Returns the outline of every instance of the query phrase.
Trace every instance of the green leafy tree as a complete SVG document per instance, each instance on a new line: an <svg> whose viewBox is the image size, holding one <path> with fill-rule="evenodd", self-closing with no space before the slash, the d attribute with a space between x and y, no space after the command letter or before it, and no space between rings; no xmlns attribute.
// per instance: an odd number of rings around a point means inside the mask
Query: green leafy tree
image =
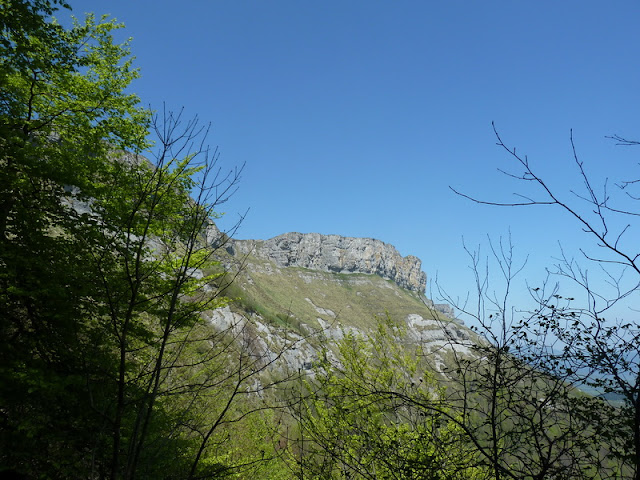
<svg viewBox="0 0 640 480"><path fill-rule="evenodd" d="M97 335L91 323L83 320L100 316L94 274L88 266L92 253L87 243L76 236L79 221L92 217L70 207L71 191L79 192L73 200L86 203L101 196L99 177L108 176L115 167L105 160L106 151L114 147L144 147L148 114L136 106L138 99L123 90L138 74L129 66L127 45L113 45L110 32L119 26L111 21L97 22L91 17L67 30L44 18L54 10L55 2L3 1L0 12L3 34L1 58L0 139L0 298L2 315L1 332L6 340L0 354L2 393L2 463L38 472L59 471L73 467L86 452L91 430L100 431L101 426L91 414L85 387L87 371L104 369L110 358L100 358L100 350L90 360L88 347Z"/></svg>
<svg viewBox="0 0 640 480"><path fill-rule="evenodd" d="M425 479L485 478L483 470L474 465L474 455L461 440L462 432L452 419L457 415L443 401L444 393L433 376L419 366L419 355L407 345L399 343L402 333L401 327L387 319L380 322L375 332L368 339L349 332L340 343L340 359L322 362L307 383L308 394L301 398L298 421L300 430L296 456L301 467L300 478ZM403 394L431 407L428 409L417 409L403 400Z"/></svg>
<svg viewBox="0 0 640 480"><path fill-rule="evenodd" d="M0 118L0 288L1 332L5 341L0 351L0 466L44 478L212 478L227 472L228 466L213 460L211 444L219 440L247 392L247 386L269 363L248 350L239 325L221 331L210 327L203 314L226 303L220 293L228 281L214 254L222 239L211 226L217 209L235 190L241 170L223 174L216 164L218 156L204 145L207 132L196 120L184 123L180 115L151 116L126 89L138 72L132 68L127 45L115 45L110 34L121 25L106 19L97 22L92 15L67 30L48 18L57 2L2 1L0 15L3 31ZM147 140L149 133L157 138L154 151ZM155 155L152 162L139 155Z"/></svg>

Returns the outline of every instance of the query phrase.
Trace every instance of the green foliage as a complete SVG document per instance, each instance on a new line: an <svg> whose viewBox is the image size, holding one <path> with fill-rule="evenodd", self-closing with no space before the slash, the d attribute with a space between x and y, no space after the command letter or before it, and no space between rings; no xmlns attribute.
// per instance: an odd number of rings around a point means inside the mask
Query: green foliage
<svg viewBox="0 0 640 480"><path fill-rule="evenodd" d="M211 391L231 392L224 400L230 405L241 382L250 377L250 364L240 370L232 363L234 336L210 329L200 313L227 304L211 287L218 274L202 275L203 271L221 271L202 239L221 197L212 197L211 159L205 151L186 152L200 130L194 122L178 133L179 117L152 118L126 89L139 74L132 67L128 46L113 44L112 31L121 26L105 18L97 22L92 15L67 30L46 17L54 11L56 2L13 0L0 3L1 28L0 169L0 332L5 340L0 351L0 469L10 468L38 478L186 478L198 471L198 459L207 446L207 441L226 418L227 410L202 398L212 398ZM148 148L149 126L177 137L158 136L155 165L137 154ZM191 406L200 405L215 419L193 416ZM211 432L204 441L200 431ZM223 182L214 185L224 191Z"/></svg>
<svg viewBox="0 0 640 480"><path fill-rule="evenodd" d="M111 168L104 160L106 141L120 140L121 145L140 145L148 114L136 108L137 98L122 91L137 74L129 69L126 46L113 46L109 33L118 26L111 22L96 23L92 18L68 31L44 19L56 3L3 1L0 12L3 32L0 71L0 234L0 309L3 313L0 329L5 341L0 352L0 384L12 387L2 389L1 463L45 475L67 471L86 472L86 448L100 449L95 434L105 429L105 420L95 415L93 399L103 397L105 373L112 368L110 347L100 326L103 308L95 270L90 267L94 252L90 240L103 235L95 228L97 221L83 215L94 231L79 224L79 212L69 207L68 185L81 189L83 201L99 193L95 180ZM86 386L101 376L90 396Z"/></svg>
<svg viewBox="0 0 640 480"><path fill-rule="evenodd" d="M367 339L348 333L341 343L339 359L322 363L307 383L308 394L302 398L298 419L301 431L298 446L297 459L307 478L437 479L483 478L481 469L475 467L472 462L473 457L461 441L461 431L451 419L453 413L442 401L444 393L430 374L419 367L415 353L407 350L398 341L402 333L400 327L387 319L380 321L374 334ZM418 411L407 406L398 392L409 395L432 408Z"/></svg>

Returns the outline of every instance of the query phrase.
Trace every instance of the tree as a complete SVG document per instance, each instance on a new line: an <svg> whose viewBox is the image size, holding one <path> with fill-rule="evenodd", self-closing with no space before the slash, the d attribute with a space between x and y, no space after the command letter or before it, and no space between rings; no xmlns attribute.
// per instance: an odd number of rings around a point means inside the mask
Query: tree
<svg viewBox="0 0 640 480"><path fill-rule="evenodd" d="M227 304L214 282L223 274L214 258L215 250L207 241L211 219L216 217L215 209L228 198L239 178L239 171L221 177L209 152L199 143L192 147L202 132L195 120L180 128L181 117L168 114L160 121L155 117L152 123L159 139L159 146L154 165L150 166L145 159L133 156L119 162L118 174L112 177L112 188L125 185L129 190L123 195L93 199L91 206L101 227L83 221L79 225L90 230L81 237L86 241L91 238L92 263L104 309L101 345L117 352L117 361L112 376L116 386L115 397L107 400L100 412L112 426L105 438L111 450L110 473L112 478L136 478L168 473L167 466L160 460L166 452L196 448L179 426L187 421L185 408L214 385L223 390L226 385L222 380L240 368L226 363L233 350L234 336L227 332L215 332L204 324L202 313ZM166 396L176 397L180 401L168 400ZM177 465L177 475L185 465Z"/></svg>
<svg viewBox="0 0 640 480"><path fill-rule="evenodd" d="M104 161L106 153L112 147L143 147L148 114L136 107L137 98L123 90L137 75L128 61L120 62L129 54L126 45L118 46L112 43L110 32L119 26L112 22L96 23L92 17L68 30L44 18L54 10L55 2L4 1L0 9L3 29L0 117L1 168L0 183L0 296L2 316L1 330L5 340L1 351L2 403L2 464L46 473L50 469L61 471L82 456L91 427L100 430L85 407L78 400L88 366L82 364L89 352L79 346L90 340L89 324L77 319L97 316L99 303L96 298L92 273L86 266L92 252L72 233L81 214L69 207L70 187L77 189L76 201L86 202L101 196L98 177L106 174L111 165ZM93 363L98 368L103 360L96 356Z"/></svg>
<svg viewBox="0 0 640 480"><path fill-rule="evenodd" d="M601 449L593 440L596 431L586 411L602 411L601 402L583 393L571 376L556 370L557 362L548 362L549 346L542 335L532 335L531 326L538 322L542 309L531 312L521 310L511 303L511 294L517 277L526 264L526 259L520 266L515 263L514 250L510 237L508 242L500 240L497 244L489 240L491 262L483 265L479 251L466 250L470 257L478 297L466 304L458 304L438 285L440 295L458 308L462 315L471 320L479 337L474 342L464 341L450 335L448 341L449 361L444 371L448 402L461 413L458 420L468 442L475 446L478 460L491 471L491 478L532 479L554 478L561 479L601 478L602 473L614 467L614 463L605 458ZM500 282L493 282L489 275L490 263L499 274ZM554 292L545 292L545 298L554 298Z"/></svg>
<svg viewBox="0 0 640 480"><path fill-rule="evenodd" d="M335 479L341 478L380 479L452 479L485 478L483 469L474 464L472 451L466 448L461 439L462 432L455 422L456 414L444 400L444 392L432 375L421 368L419 358L409 345L401 343L403 331L400 325L386 319L380 321L370 337L362 337L353 333L346 333L339 346L340 358L322 362L306 383L307 394L302 396L298 408L291 408L300 428L296 457L301 469L300 477ZM414 399L414 403L405 402L406 397ZM427 408L415 408L419 402Z"/></svg>
<svg viewBox="0 0 640 480"><path fill-rule="evenodd" d="M151 116L126 89L138 72L132 68L127 45L114 45L110 32L121 26L106 19L96 22L93 16L67 30L46 18L55 10L56 2L15 0L2 2L2 88L0 108L0 168L0 330L5 340L0 351L0 466L42 478L212 478L229 471L225 457L212 451L230 422L238 422L260 406L243 405L242 398L256 393L253 383L274 360L251 348L247 328L236 324L217 330L207 322L205 313L228 302L221 294L230 280L214 255L225 242L212 226L218 209L235 190L242 169L224 173L217 165L217 153L206 146L207 131L196 120L184 123L180 115ZM150 133L157 138L155 151L147 139ZM156 152L153 163L140 155Z"/></svg>
<svg viewBox="0 0 640 480"><path fill-rule="evenodd" d="M640 287L640 253L631 233L638 215L636 189L639 183L635 177L621 179L611 190L605 180L601 194L577 153L572 134L570 140L577 177L582 185L582 190L563 192L553 189L548 181L537 174L530 160L505 144L494 126L497 143L515 163L521 173L507 174L511 178L536 190L534 194L520 194L516 202L498 202L481 200L465 194L461 195L477 203L507 207L551 206L563 213L591 239L591 248L581 249L582 261L578 262L563 251L559 262L551 273L569 281L573 294L561 296L559 291L537 287L531 292L539 307L526 321L520 322L516 328L538 340L540 348L527 359L537 366L546 364L548 373L569 383L590 387L605 400L595 406L590 402L589 407L574 410L588 422L594 434L594 444L620 464L617 470L604 469L599 472L602 478L640 478L640 355L638 351L640 326L633 308L627 310L622 318L611 318L620 314L622 304L636 295ZM639 143L619 136L612 136L620 144L630 146ZM587 269L589 265L596 266L599 273L595 275ZM576 299L576 291L581 291L582 301Z"/></svg>

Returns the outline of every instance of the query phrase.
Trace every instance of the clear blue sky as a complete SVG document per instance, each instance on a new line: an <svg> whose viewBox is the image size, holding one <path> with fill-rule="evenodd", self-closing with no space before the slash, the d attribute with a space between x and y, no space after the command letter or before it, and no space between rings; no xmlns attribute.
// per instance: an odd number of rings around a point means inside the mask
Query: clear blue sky
<svg viewBox="0 0 640 480"><path fill-rule="evenodd" d="M462 244L486 244L486 234L496 238L511 234L520 258L530 255L527 275L535 285L558 249L558 239L570 253L588 240L578 226L547 208L508 209L476 205L451 193L450 186L487 200L507 200L522 187L497 172L497 168L519 171L496 145L490 122L494 121L505 141L527 154L533 167L558 188L578 187L568 139L572 128L579 153L599 186L607 175L614 181L635 173L640 147L617 147L604 136L615 134L640 139L640 3L636 1L533 1L299 1L186 1L72 0L75 15L85 12L108 13L125 23L142 76L131 89L154 108L181 108L213 124L211 143L219 146L224 166L247 164L239 191L225 209L230 220L250 208L237 238L267 238L291 231L377 238L396 246L401 253L420 257L428 277L438 279L455 296L473 289ZM632 229L628 238L640 245L640 234Z"/></svg>

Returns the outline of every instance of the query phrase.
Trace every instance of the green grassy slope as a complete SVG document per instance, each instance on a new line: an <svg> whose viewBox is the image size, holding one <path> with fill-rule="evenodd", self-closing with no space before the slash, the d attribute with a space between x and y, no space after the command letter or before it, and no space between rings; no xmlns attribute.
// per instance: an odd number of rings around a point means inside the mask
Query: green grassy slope
<svg viewBox="0 0 640 480"><path fill-rule="evenodd" d="M397 321L404 320L410 314L417 314L426 319L449 320L445 316L427 305L421 296L397 286L394 282L370 274L342 274L312 270L296 267L280 268L270 261L249 256L244 267L229 290L228 295L238 299L234 308L259 314L267 320L299 331L303 325L316 328L332 323L365 331L374 326L376 317L387 314Z"/></svg>

